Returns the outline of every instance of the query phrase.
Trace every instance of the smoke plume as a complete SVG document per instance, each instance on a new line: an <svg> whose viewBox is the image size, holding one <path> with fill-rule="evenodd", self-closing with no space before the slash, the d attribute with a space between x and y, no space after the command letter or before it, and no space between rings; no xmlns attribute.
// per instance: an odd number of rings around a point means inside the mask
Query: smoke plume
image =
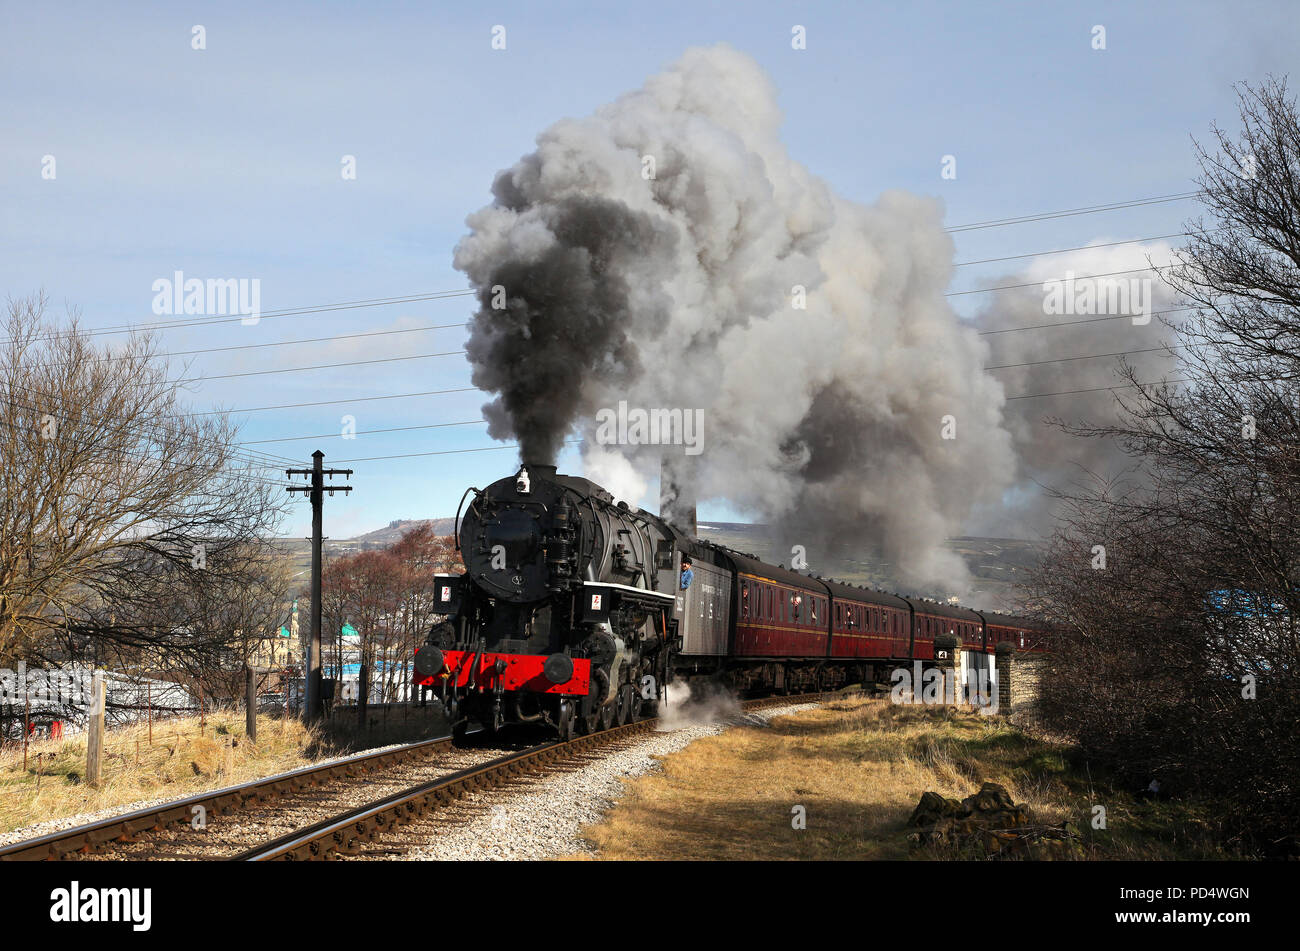
<svg viewBox="0 0 1300 951"><path fill-rule="evenodd" d="M1041 258L1017 274L987 278L989 286L1034 283L998 293L975 318L990 346L989 373L1005 387L1004 424L1012 436L1017 466L1016 482L995 505L977 510L967 528L971 534L1029 538L1046 535L1053 528L1051 491L1089 483L1092 479L1141 478L1132 469L1132 459L1113 440L1079 438L1061 427L1112 424L1118 417L1117 393L1133 397L1132 389L1107 390L1121 382L1118 371L1123 363L1133 367L1142 382L1156 381L1177 371L1167 347L1174 340L1168 325L1179 321L1174 294L1155 272L1141 270L1149 262L1157 267L1169 262L1173 249L1165 242L1089 248L1070 254ZM1130 316L1045 315L1042 283L1055 280L1072 273L1079 290L1087 283L1103 294L1109 281L1140 282L1151 317L1135 323ZM1113 275L1085 282L1086 275Z"/></svg>
<svg viewBox="0 0 1300 951"><path fill-rule="evenodd" d="M475 384L495 396L484 409L492 437L518 439L524 461L552 462L566 437L582 434L587 472L620 475L642 489L667 452L678 476L702 500L723 499L778 528L784 547L803 546L812 565L869 539L902 583L954 595L966 589L965 565L942 544L976 513L996 511L1006 490L1054 461L1018 463L1016 448L1037 445L1023 418L1041 408L1026 406L1008 428L1003 419L1005 378L984 371L991 358L986 339L954 313L944 296L952 275L953 243L943 229L940 202L890 191L868 206L845 200L790 157L779 136L781 117L770 81L752 59L726 46L690 50L667 70L586 118L559 121L537 137L537 148L495 178L492 204L471 215L455 258L480 298L467 347ZM635 408L703 409L703 450L602 441L594 418L622 401ZM1039 385L1031 371L1014 378L1015 386ZM1008 341L1009 353L1040 342ZM1032 299L1042 322L1041 294Z"/></svg>

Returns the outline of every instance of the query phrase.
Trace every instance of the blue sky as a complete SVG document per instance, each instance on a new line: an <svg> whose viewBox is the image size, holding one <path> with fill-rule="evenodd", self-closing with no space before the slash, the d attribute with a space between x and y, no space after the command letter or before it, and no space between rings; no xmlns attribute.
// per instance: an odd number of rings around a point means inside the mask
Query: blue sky
<svg viewBox="0 0 1300 951"><path fill-rule="evenodd" d="M19 4L6 0L0 32L0 289L13 297L45 289L58 311L75 306L89 328L154 321L152 282L180 270L188 276L258 278L264 311L464 288L450 258L468 214L486 203L493 175L531 149L536 134L561 117L581 115L642 82L692 46L725 41L759 60L778 87L790 153L846 197L868 203L892 187L942 197L950 225L1189 191L1195 170L1190 137L1206 138L1212 121L1235 128L1234 82L1296 72L1300 22L1291 3L870 4L866 3L446 4L409 3ZM327 505L327 534L341 538L401 518L450 515L465 487L509 474L515 454L507 450L352 463L356 493ZM468 387L469 368L458 355L328 370L279 373L205 382L190 394L195 411ZM469 298L165 331L166 349L176 351L461 323L472 313ZM957 261L1173 233L1196 206L1182 202L958 234ZM466 393L240 414L245 441L337 432L344 413L362 430L478 420L482 396ZM459 350L466 332L454 328L195 356L190 373L201 376ZM489 446L484 425L468 425L357 437L260 443L254 448L305 460L316 447L334 460ZM1006 275L1008 264L961 268L955 290L984 286ZM304 535L310 526L305 504L285 530ZM807 50L790 49L793 24L807 27ZM957 179L940 178L941 157L957 156ZM507 49L491 49L491 28L505 25ZM343 155L357 157L354 182L339 174ZM703 519L738 517L724 506L704 506ZM206 50L190 48L195 23L206 29ZM1106 27L1106 50L1091 49L1091 30ZM56 179L40 175L45 155L56 157Z"/></svg>

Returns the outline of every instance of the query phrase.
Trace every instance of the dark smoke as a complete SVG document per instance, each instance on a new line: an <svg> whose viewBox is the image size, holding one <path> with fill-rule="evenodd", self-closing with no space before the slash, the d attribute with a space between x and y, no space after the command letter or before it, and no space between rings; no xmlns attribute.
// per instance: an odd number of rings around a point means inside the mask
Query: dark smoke
<svg viewBox="0 0 1300 951"><path fill-rule="evenodd" d="M671 253L676 235L659 222L614 200L584 194L535 207L527 196L536 185L537 163L528 161L498 177L493 190L499 205L530 219L532 246L514 255L480 256L459 253L455 262L466 271L478 293L480 307L473 320L467 348L474 386L499 395L483 408L491 437L519 439L522 460L553 464L572 422L591 411L582 380L594 375L620 385L636 379L641 372L638 338L653 338L666 329L670 302L665 295L641 294L634 303L628 282L636 279L646 259ZM504 308L493 307L497 295L504 296Z"/></svg>

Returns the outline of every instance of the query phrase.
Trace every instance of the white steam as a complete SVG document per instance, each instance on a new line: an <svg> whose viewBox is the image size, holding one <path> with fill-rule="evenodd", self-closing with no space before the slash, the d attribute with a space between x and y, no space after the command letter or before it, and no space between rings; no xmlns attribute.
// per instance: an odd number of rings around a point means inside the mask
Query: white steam
<svg viewBox="0 0 1300 951"><path fill-rule="evenodd" d="M656 730L660 732L669 732L693 726L711 725L723 723L740 715L741 709L738 698L723 686L712 684L698 685L693 689L685 680L677 680L667 685L666 700L661 702Z"/></svg>

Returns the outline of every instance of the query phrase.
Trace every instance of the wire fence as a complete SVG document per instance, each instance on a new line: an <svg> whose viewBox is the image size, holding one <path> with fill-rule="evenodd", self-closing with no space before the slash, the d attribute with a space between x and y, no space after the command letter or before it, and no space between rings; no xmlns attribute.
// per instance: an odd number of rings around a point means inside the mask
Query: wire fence
<svg viewBox="0 0 1300 951"><path fill-rule="evenodd" d="M79 666L33 671L20 665L18 671L0 670L0 758L23 754L32 743L60 745L62 740L78 737L88 731L95 669ZM99 670L105 684L105 728L110 731L137 726L166 730L175 726L175 721L196 718L200 732L208 719L247 716L247 696L215 696L200 683L180 683L152 677ZM317 727L323 735L345 738L349 743L440 728L443 720L440 708L404 698L393 701L362 704L337 682L323 704L323 716ZM259 678L260 689L253 700L258 718L295 719L302 715L301 679Z"/></svg>

